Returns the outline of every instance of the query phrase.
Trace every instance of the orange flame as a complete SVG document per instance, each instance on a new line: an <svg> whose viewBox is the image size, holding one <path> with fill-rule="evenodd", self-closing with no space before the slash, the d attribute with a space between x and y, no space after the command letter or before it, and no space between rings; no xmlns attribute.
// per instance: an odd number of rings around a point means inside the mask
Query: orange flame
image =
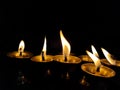
<svg viewBox="0 0 120 90"><path fill-rule="evenodd" d="M99 57L99 56L97 52L97 51L93 45L91 45L92 51L92 52L95 56Z"/></svg>
<svg viewBox="0 0 120 90"><path fill-rule="evenodd" d="M96 69L100 67L101 65L100 59L96 56L90 52L86 50L86 53L90 56L94 63L96 67Z"/></svg>
<svg viewBox="0 0 120 90"><path fill-rule="evenodd" d="M108 51L103 48L101 48L104 55L110 64L115 65L116 63L116 62L112 57L112 56Z"/></svg>
<svg viewBox="0 0 120 90"><path fill-rule="evenodd" d="M44 43L42 51L44 58L46 58L46 47L47 49L46 40L46 36L44 39Z"/></svg>
<svg viewBox="0 0 120 90"><path fill-rule="evenodd" d="M70 54L71 48L69 43L65 38L62 32L62 30L60 30L60 36L62 44L63 56L67 58L68 61L68 59Z"/></svg>
<svg viewBox="0 0 120 90"><path fill-rule="evenodd" d="M23 40L21 40L19 45L18 50L19 53L23 53L24 52L25 44Z"/></svg>

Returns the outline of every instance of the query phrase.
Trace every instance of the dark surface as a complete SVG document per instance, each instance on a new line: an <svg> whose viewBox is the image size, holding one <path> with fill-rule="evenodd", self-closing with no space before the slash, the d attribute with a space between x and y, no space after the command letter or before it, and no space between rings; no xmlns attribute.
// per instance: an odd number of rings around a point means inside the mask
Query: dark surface
<svg viewBox="0 0 120 90"><path fill-rule="evenodd" d="M84 1L78 2L80 3L70 2L66 3L62 1L54 4L50 4L45 2L38 3L34 1L14 2L15 1L6 2L2 4L4 7L0 9L0 58L1 56L0 63L0 90L23 90L27 88L34 90L48 90L46 89L53 90L63 90L61 89L68 90L93 90L93 88L97 90L120 90L119 83L119 77L112 79L96 79L96 77L90 77L90 80L93 80L93 83L90 82L90 86L85 86L80 84L80 81L84 75L84 74L81 70L77 71L77 77L73 76L74 79L67 80L56 76L56 73L58 73L56 63L53 63L52 67L56 69L51 76L42 75L41 78L38 77L40 73L36 76L35 76L41 67L38 65L32 65L31 62L25 62L23 70L22 74L27 75L26 78L27 79L26 84L18 85L19 77L22 77L18 75L18 74L21 69L16 61L10 59L6 57L6 54L11 51L17 51L20 40L24 39L25 43L25 50L31 52L35 55L39 55L43 47L44 39L45 35L47 39L47 53L52 55L56 55L62 52L62 48L59 33L60 29L62 30L64 35L69 42L71 46L71 53L77 56L85 54L85 50L91 50L90 45L94 45L101 57L103 57L103 55L100 48L102 47L109 51L112 54L119 60L120 58L120 48L119 37L120 39L119 30L120 29L119 24L120 19L119 16L119 7L117 1L113 0L111 4L106 4L106 2L98 1L88 2ZM30 76L32 72L34 71L34 75ZM115 71L118 72L119 68ZM35 71L33 70L37 68Z"/></svg>
<svg viewBox="0 0 120 90"><path fill-rule="evenodd" d="M108 66L108 67L113 69L116 73L116 76L111 78L105 78L93 76L89 74L88 74L81 70L81 65L85 63L83 62L82 62L78 64L68 64L56 62L55 61L51 62L43 63L37 62L33 62L29 59L22 59L24 60L12 58L2 56L1 60L0 71L0 80L1 90L27 90L25 89L34 90L44 90L48 89L53 90L59 90L63 89L70 90L102 90L119 90L119 84L120 80L119 73L119 67L114 67ZM67 72L69 73L69 77L66 76ZM48 68L50 71L50 73L47 72ZM84 78L84 82L82 82L83 80Z"/></svg>

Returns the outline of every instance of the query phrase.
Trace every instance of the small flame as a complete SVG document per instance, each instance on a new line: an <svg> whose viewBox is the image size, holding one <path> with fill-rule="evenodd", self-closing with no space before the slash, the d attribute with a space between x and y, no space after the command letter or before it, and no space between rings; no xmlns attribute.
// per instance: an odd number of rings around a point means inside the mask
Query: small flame
<svg viewBox="0 0 120 90"><path fill-rule="evenodd" d="M25 44L23 40L21 40L18 48L18 52L21 54L24 52Z"/></svg>
<svg viewBox="0 0 120 90"><path fill-rule="evenodd" d="M86 50L86 52L91 58L95 64L97 70L101 65L101 63L99 58L90 52Z"/></svg>
<svg viewBox="0 0 120 90"><path fill-rule="evenodd" d="M115 65L116 63L116 62L112 57L112 56L108 51L103 48L101 48L104 55L110 64Z"/></svg>
<svg viewBox="0 0 120 90"><path fill-rule="evenodd" d="M93 45L91 45L92 51L92 52L95 56L99 57L99 56L97 52L97 51Z"/></svg>
<svg viewBox="0 0 120 90"><path fill-rule="evenodd" d="M61 30L60 31L60 36L62 44L63 50L63 56L68 60L70 53L71 48L69 43L65 38Z"/></svg>
<svg viewBox="0 0 120 90"><path fill-rule="evenodd" d="M45 59L46 57L46 49L47 47L46 42L46 38L45 36L44 43L42 51L42 54Z"/></svg>

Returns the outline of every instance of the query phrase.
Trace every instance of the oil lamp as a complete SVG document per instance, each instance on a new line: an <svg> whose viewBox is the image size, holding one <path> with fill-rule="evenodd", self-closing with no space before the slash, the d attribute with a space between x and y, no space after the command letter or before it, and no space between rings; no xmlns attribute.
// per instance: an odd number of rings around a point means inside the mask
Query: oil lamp
<svg viewBox="0 0 120 90"><path fill-rule="evenodd" d="M30 59L34 55L30 52L24 50L25 49L25 44L23 40L20 41L20 43L19 43L18 51L9 52L7 53L7 61L8 61L8 66L10 70L9 71L10 71L11 75L13 75L14 77L16 77L16 78L21 78L22 81L22 78L21 77L24 77L25 78L25 76L24 75L26 75L26 71L28 71L28 67L29 67L29 61L30 61ZM18 74L22 73L22 76ZM21 82L21 85L24 81ZM18 75L16 75L16 72ZM18 81L20 81L17 79ZM21 76L21 77L18 76ZM9 66L10 65L10 66ZM15 76L14 75L15 75ZM17 77L16 76L17 76ZM26 81L25 82L26 82Z"/></svg>
<svg viewBox="0 0 120 90"><path fill-rule="evenodd" d="M93 54L87 50L86 49L87 54L91 57L94 63L88 63L82 64L81 69L82 67L82 70L90 74L95 76L109 78L115 76L116 72L115 74L115 71L110 68L107 67L101 64L100 59Z"/></svg>
<svg viewBox="0 0 120 90"><path fill-rule="evenodd" d="M11 66L15 66L15 69L20 68L18 69L23 69L23 71L26 66L27 68L27 64L28 63L30 59L33 55L31 52L25 51L24 52L25 46L25 44L23 40L21 40L19 44L18 51L9 52L7 53L8 61L8 62L12 64ZM11 61L11 59L12 59L12 60ZM26 63L26 62L27 62L27 63Z"/></svg>
<svg viewBox="0 0 120 90"><path fill-rule="evenodd" d="M47 41L45 36L44 41L44 43L43 48L40 55L33 56L31 59L31 71L33 82L35 80L39 80L40 81L46 78L46 76L48 76L52 74L52 70L51 72L52 68L51 70L52 65L53 57L52 55L47 55L47 48L46 50L47 46Z"/></svg>
<svg viewBox="0 0 120 90"><path fill-rule="evenodd" d="M87 78L89 83L92 84L96 84L94 82L98 81L98 82L102 80L104 81L102 82L106 82L108 80L105 78L109 78L109 80L115 76L116 74L116 72L112 69L106 66L102 65L99 58L92 53L87 50L86 49L86 53L90 56L94 63L85 63L81 65L81 69L85 72L84 74L86 75L86 79Z"/></svg>
<svg viewBox="0 0 120 90"><path fill-rule="evenodd" d="M33 54L31 52L25 51L24 52L25 44L23 40L21 40L19 44L18 51L9 52L7 55L8 57L20 59L24 59L32 57Z"/></svg>
<svg viewBox="0 0 120 90"><path fill-rule="evenodd" d="M69 78L67 77L69 76L70 77L72 76L68 74L73 74L79 65L81 61L82 60L78 57L71 55L70 54L71 48L69 43L64 36L62 32L62 30L60 30L60 36L62 44L62 48L63 46L62 51L62 55L56 55L54 56L54 60L58 62L60 65L62 76L63 77Z"/></svg>
<svg viewBox="0 0 120 90"><path fill-rule="evenodd" d="M41 54L33 57L30 59L35 62L39 62L44 63L53 61L53 56L51 55L47 55L46 52L47 44L46 46L47 40L46 42L46 38L45 36L43 48Z"/></svg>

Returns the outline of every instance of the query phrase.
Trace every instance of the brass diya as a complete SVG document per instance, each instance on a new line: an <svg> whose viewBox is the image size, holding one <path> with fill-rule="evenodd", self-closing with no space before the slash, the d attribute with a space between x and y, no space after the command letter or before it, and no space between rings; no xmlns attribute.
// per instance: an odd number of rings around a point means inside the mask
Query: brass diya
<svg viewBox="0 0 120 90"><path fill-rule="evenodd" d="M86 52L91 58L94 62L95 63L86 63L81 65L81 69L85 72L91 75L101 77L107 78L114 77L116 73L114 70L106 66L102 65L99 58L98 57L87 50L86 51Z"/></svg>
<svg viewBox="0 0 120 90"><path fill-rule="evenodd" d="M35 56L31 58L32 61L37 62L44 62L42 63L46 62L50 62L53 61L53 56L51 55L47 55L47 50L46 52L47 48L47 44L46 46L47 42L46 37L44 39L44 43L42 51L40 55Z"/></svg>
<svg viewBox="0 0 120 90"><path fill-rule="evenodd" d="M99 77L110 78L115 76L116 74L116 72L112 69L106 66L102 65L101 66L100 68L99 66L99 70L96 70L96 67L94 63L86 63L81 65L81 69L85 72L91 75L93 75Z"/></svg>
<svg viewBox="0 0 120 90"><path fill-rule="evenodd" d="M9 52L7 55L8 57L15 58L23 59L32 57L34 55L30 52L26 51L24 51L25 45L24 41L22 39L19 44L18 51Z"/></svg>
<svg viewBox="0 0 120 90"><path fill-rule="evenodd" d="M56 76L59 76L60 74L60 77L68 79L69 78L70 79L74 79L74 80L78 78L78 76L80 69L79 71L79 66L81 62L81 59L78 57L70 55L67 59L62 55L56 55L55 57L54 55L54 60L59 63L55 63L57 64L57 73L59 70L59 75Z"/></svg>

